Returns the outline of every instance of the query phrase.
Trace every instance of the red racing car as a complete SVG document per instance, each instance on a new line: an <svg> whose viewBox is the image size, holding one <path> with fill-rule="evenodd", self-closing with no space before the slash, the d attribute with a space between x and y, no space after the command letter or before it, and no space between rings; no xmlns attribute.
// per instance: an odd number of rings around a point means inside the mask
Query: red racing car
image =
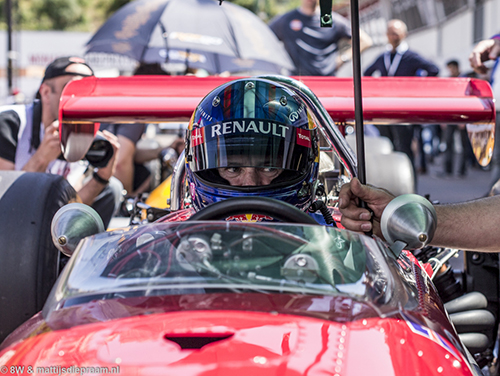
<svg viewBox="0 0 500 376"><path fill-rule="evenodd" d="M185 159L181 156L174 170L167 215L137 202L138 208L161 218L134 222L128 227L105 232L93 212L81 204L61 205L76 200L73 192L60 178L43 181L38 174L2 173L0 204L10 208L10 222L17 221L11 233L3 233L0 296L2 300L0 332L5 339L0 347L0 374L46 373L156 375L211 375L240 374L293 375L482 375L481 368L495 375L497 363L493 350L497 339L498 289L494 300L491 285L480 294L465 294L477 289L471 282L487 269L488 260L466 271L469 283L456 283L458 291L446 305L432 280L444 275L451 250L436 250L427 246L436 226L433 207L426 199L413 195L400 195L387 208L382 223L387 243L378 238L316 223L308 214L278 200L255 197L224 200L193 213L190 191L185 186ZM231 78L159 77L90 78L71 82L64 90L60 110L60 131L67 160L83 158L101 122L148 122L187 121L204 95ZM476 79L404 78L364 79L364 120L374 123L468 123L477 158L485 165L491 156L495 112L490 85ZM297 92L313 109L312 115L319 127L321 157L330 159L332 168L319 176L326 189L321 196L337 223L336 196L341 185L357 174L356 158L345 140L345 127L355 119L351 79L264 77ZM69 259L58 276L64 256L48 244L51 238ZM39 189L34 198L29 195L35 183ZM490 273L498 281L498 265ZM27 233L19 231L21 219ZM57 276L49 296L44 299Z"/></svg>

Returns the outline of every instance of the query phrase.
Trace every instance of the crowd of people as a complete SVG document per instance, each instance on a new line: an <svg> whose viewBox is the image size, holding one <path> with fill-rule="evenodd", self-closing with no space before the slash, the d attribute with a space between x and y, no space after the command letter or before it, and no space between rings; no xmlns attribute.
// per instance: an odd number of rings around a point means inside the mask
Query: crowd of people
<svg viewBox="0 0 500 376"><path fill-rule="evenodd" d="M67 163L61 157L58 124L57 120L59 99L65 85L70 81L93 75L93 69L80 57L62 57L48 65L36 98L28 104L0 107L0 170L18 170L55 173L66 177L76 189L83 202L94 207L108 224L112 215L117 213L124 194L135 195L147 189L149 172L136 157L136 146L144 133L145 125L135 124L102 124L100 132L113 146L114 155L105 167L95 168L86 163ZM276 17L269 22L270 28L283 43L295 66L292 75L334 76L341 66L352 58L350 24L348 20L332 11L332 27L321 27L318 0L302 0L298 8ZM439 146L436 150L425 150L421 126L378 126L377 132L391 140L395 150L405 153L413 165L415 177L427 171L427 164L437 153L444 152L443 172L449 175L454 173L454 164L458 161L458 175L465 176L469 166L476 166L464 126L453 124L428 124L428 128ZM362 72L366 76L437 76L440 72L438 66L424 56L412 50L406 40L408 32L406 24L402 20L394 19L387 22L387 48ZM498 38L478 43L471 56L471 64L475 71L475 77L486 73L482 51L488 49L492 58L496 55ZM139 67L135 74L166 74L158 64ZM451 59L447 64L448 76L453 77L463 76L458 61ZM372 46L372 38L360 30L360 46L361 52ZM455 155L455 141L457 132L460 137L461 154ZM183 148L184 140L178 139L173 147L179 155ZM494 173L500 175L500 154L494 161ZM160 157L162 149L157 149L152 158ZM237 179L248 179L242 175ZM492 186L499 176L492 180ZM495 155L500 153L498 146Z"/></svg>
<svg viewBox="0 0 500 376"><path fill-rule="evenodd" d="M320 27L318 0L302 0L298 8L272 19L269 25L284 45L295 65L292 75L334 76L339 68L353 57L349 41L351 37L350 26L347 19L333 12L333 28ZM443 164L437 176L451 176L455 174L461 177L466 177L468 168L479 168L472 154L471 145L464 126L453 124L429 124L424 126L418 125L408 126L390 125L378 126L374 133L388 138L394 146L394 150L405 153L413 166L416 188L419 174L429 174L428 164L437 161ZM386 32L388 42L385 49L363 72L363 76L435 76L439 75L453 77L465 76L488 79L487 69L482 72L471 71L462 74L457 60L452 58L447 64L448 74L443 74L434 62L410 49L406 39L408 32L406 24L401 19L388 20ZM361 53L373 45L372 38L360 29L360 47ZM491 187L500 177L500 168L494 168L494 174L499 176L492 178ZM460 146L454 144L458 134L460 138ZM500 154L496 159L500 160Z"/></svg>

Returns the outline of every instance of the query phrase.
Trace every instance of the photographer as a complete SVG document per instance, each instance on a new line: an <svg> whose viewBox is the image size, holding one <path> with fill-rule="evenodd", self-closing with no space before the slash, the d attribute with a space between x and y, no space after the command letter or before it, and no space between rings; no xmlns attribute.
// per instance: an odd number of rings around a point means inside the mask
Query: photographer
<svg viewBox="0 0 500 376"><path fill-rule="evenodd" d="M0 107L0 170L21 170L31 172L45 172L64 176L76 190L82 202L93 207L101 216L106 227L119 203L118 199L122 189L121 184L117 179L112 179L116 166L116 154L119 147L116 136L106 131L99 134L111 143L114 152L107 165L94 171L90 178L84 179L88 166L88 162L78 162L70 163L61 158L61 149L58 120L59 103L62 91L68 82L94 75L92 70L83 59L76 57L60 57L47 66L46 71L35 100L31 104Z"/></svg>

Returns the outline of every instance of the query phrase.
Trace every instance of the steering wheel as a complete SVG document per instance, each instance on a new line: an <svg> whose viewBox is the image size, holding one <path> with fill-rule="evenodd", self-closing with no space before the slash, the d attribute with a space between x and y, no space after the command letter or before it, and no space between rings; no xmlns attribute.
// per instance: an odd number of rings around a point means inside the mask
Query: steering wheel
<svg viewBox="0 0 500 376"><path fill-rule="evenodd" d="M279 221L293 223L309 224L320 225L312 217L292 205L279 200L263 197L243 197L241 198L231 198L211 204L189 218L190 221L213 220L224 220L230 216L241 214L249 213L268 216Z"/></svg>

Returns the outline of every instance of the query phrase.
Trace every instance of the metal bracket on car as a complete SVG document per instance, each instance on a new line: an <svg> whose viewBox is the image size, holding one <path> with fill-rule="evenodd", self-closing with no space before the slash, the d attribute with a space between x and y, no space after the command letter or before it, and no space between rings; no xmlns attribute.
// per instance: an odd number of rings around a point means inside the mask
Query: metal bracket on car
<svg viewBox="0 0 500 376"><path fill-rule="evenodd" d="M332 27L333 25L332 12L332 5L333 1L331 0L320 0L320 26L323 27Z"/></svg>
<svg viewBox="0 0 500 376"><path fill-rule="evenodd" d="M181 189L182 181L185 171L185 151L183 150L178 159L174 167L172 175L170 191L171 192L170 201L170 209L173 211L178 211L181 207Z"/></svg>
<svg viewBox="0 0 500 376"><path fill-rule="evenodd" d="M447 261L458 254L459 250L457 249L452 249L446 248L448 249L445 249L434 257L430 258L427 262L431 265L433 272L433 273L430 280L435 279L433 278L439 274L437 273Z"/></svg>

